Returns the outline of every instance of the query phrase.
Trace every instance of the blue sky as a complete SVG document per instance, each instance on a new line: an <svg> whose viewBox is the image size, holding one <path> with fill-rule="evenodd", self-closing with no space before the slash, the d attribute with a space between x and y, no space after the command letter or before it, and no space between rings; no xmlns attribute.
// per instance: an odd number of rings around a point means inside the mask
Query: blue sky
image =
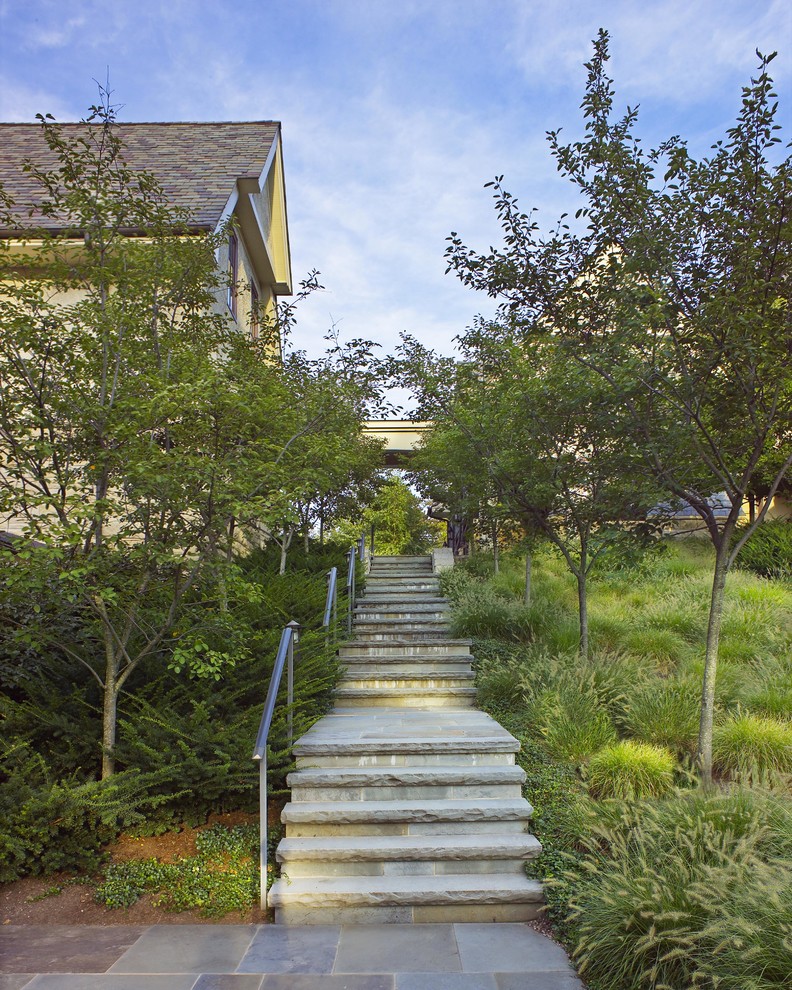
<svg viewBox="0 0 792 990"><path fill-rule="evenodd" d="M61 120L78 119L98 96L95 81L109 79L124 120L182 120L275 119L282 121L293 264L297 277L317 267L328 290L305 304L297 331L298 343L315 351L333 321L346 336L365 336L392 350L401 330L413 333L428 345L448 353L453 337L490 304L444 273L444 241L452 229L478 249L498 241L499 233L485 183L501 173L524 207L538 206L547 223L570 206L570 187L556 175L544 134L561 126L570 137L581 130L580 103L591 40L601 25L611 32L611 70L620 104L641 105L639 130L648 144L678 132L700 153L730 125L738 109L740 90L756 65L755 49L780 52L773 66L788 136L792 98L792 5L786 0L364 0L241 0L232 4L206 0L0 0L0 120L32 120L37 112L49 112Z"/></svg>

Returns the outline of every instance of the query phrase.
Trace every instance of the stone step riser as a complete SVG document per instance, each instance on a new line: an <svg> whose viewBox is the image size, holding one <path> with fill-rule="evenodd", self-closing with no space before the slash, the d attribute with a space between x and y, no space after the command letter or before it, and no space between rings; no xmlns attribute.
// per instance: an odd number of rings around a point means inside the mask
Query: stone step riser
<svg viewBox="0 0 792 990"><path fill-rule="evenodd" d="M365 587L364 595L375 594L383 595L418 594L427 594L439 597L439 582L431 579L427 580L411 579L400 582L376 580L370 580Z"/></svg>
<svg viewBox="0 0 792 990"><path fill-rule="evenodd" d="M383 628L389 628L395 625L400 628L405 624L419 629L423 623L444 624L448 622L450 615L449 611L431 610L411 610L403 609L389 613L378 608L362 613L356 613L355 626L363 631L376 623Z"/></svg>
<svg viewBox="0 0 792 990"><path fill-rule="evenodd" d="M470 644L466 642L455 644L446 640L442 642L431 642L424 645L407 641L403 644L386 644L380 641L370 642L351 643L340 647L338 651L339 658L344 662L348 659L372 657L423 657L427 658L458 657L468 658L470 654Z"/></svg>
<svg viewBox="0 0 792 990"><path fill-rule="evenodd" d="M415 675L437 677L462 677L467 680L473 676L470 664L453 662L453 657L442 663L436 658L414 662L394 662L382 663L382 658L370 660L344 661L345 678L350 679L357 676L404 679Z"/></svg>
<svg viewBox="0 0 792 990"><path fill-rule="evenodd" d="M288 859L283 862L282 871L291 879L311 877L378 876L437 876L467 874L521 874L524 868L524 859L509 859L462 861L453 860L392 862L388 861L352 863L354 862L325 860L318 862L314 860L296 860Z"/></svg>
<svg viewBox="0 0 792 990"><path fill-rule="evenodd" d="M345 822L307 822L289 823L286 827L286 836L290 838L369 837L376 836L415 836L460 835L468 836L480 834L484 837L493 833L506 835L523 834L529 824L529 818L521 821L467 822L440 822L410 823L390 822L374 824L361 824Z"/></svg>
<svg viewBox="0 0 792 990"><path fill-rule="evenodd" d="M463 923L521 923L537 919L542 914L542 902L534 904L524 904L439 906L369 906L358 908L319 908L308 906L291 905L275 908L275 923L281 925L434 924Z"/></svg>
<svg viewBox="0 0 792 990"><path fill-rule="evenodd" d="M516 911L536 913L542 902L541 885L513 873L487 874L466 874L431 876L396 876L293 879L290 883L278 880L270 892L270 902L276 909L276 923L281 911L283 920L294 922L299 913L315 924L319 916L326 920L333 916L351 923L364 923L375 919L421 923L430 921L517 920Z"/></svg>
<svg viewBox="0 0 792 990"><path fill-rule="evenodd" d="M385 689L389 690L406 689L432 689L463 688L470 687L474 677L469 673L462 673L457 675L441 674L434 672L427 674L422 672L412 676L389 671L385 673L378 670L350 673L348 670L339 685L339 689Z"/></svg>

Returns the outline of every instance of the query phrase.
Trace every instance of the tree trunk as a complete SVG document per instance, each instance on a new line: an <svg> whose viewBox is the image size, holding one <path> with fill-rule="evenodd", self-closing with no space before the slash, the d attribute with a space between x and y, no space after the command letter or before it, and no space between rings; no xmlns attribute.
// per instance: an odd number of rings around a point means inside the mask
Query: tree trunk
<svg viewBox="0 0 792 990"><path fill-rule="evenodd" d="M283 530L282 540L280 544L281 551L279 573L281 575L285 574L286 569L287 553L294 534L294 525Z"/></svg>
<svg viewBox="0 0 792 990"><path fill-rule="evenodd" d="M712 786L712 741L715 692L719 639L722 622L726 580L728 571L729 539L730 533L724 532L717 548L707 632L704 671L702 687L700 724L696 758L702 782L706 788Z"/></svg>
<svg viewBox="0 0 792 990"><path fill-rule="evenodd" d="M303 535L304 543L304 551L306 555L309 555L310 549L310 545L309 528L307 524L306 524Z"/></svg>
<svg viewBox="0 0 792 990"><path fill-rule="evenodd" d="M102 716L102 755L101 778L106 779L113 775L115 768L115 762L113 752L116 740L117 718L117 662L110 631L106 627L104 633L106 661Z"/></svg>
<svg viewBox="0 0 792 990"><path fill-rule="evenodd" d="M321 514L319 518L319 546L322 547L324 546L324 529L325 519L324 514Z"/></svg>
<svg viewBox="0 0 792 990"><path fill-rule="evenodd" d="M588 657L588 625L587 602L587 577L585 567L582 566L576 575L578 589L579 611L579 655L585 659Z"/></svg>
<svg viewBox="0 0 792 990"><path fill-rule="evenodd" d="M498 529L497 524L493 524L492 531L493 550L494 572L497 576L499 572L499 556L498 533Z"/></svg>
<svg viewBox="0 0 792 990"><path fill-rule="evenodd" d="M532 561L532 556L530 552L526 553L525 574L524 604L529 607L531 603L531 599Z"/></svg>

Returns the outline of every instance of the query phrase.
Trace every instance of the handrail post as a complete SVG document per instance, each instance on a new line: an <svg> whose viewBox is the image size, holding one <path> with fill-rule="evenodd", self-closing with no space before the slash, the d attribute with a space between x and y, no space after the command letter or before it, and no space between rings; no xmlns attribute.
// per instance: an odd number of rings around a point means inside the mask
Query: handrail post
<svg viewBox="0 0 792 990"><path fill-rule="evenodd" d="M300 624L294 620L287 624L286 628L291 630L292 634L289 641L287 660L287 731L289 747L293 744L293 715L294 693L294 660L295 650L299 651Z"/></svg>
<svg viewBox="0 0 792 990"><path fill-rule="evenodd" d="M347 583L347 635L351 636L352 631L355 594L356 547L353 545L346 554L348 562Z"/></svg>
<svg viewBox="0 0 792 990"><path fill-rule="evenodd" d="M267 786L267 757L265 748L260 758L259 765L260 778L259 783L260 844L260 907L263 912L267 907L268 851Z"/></svg>

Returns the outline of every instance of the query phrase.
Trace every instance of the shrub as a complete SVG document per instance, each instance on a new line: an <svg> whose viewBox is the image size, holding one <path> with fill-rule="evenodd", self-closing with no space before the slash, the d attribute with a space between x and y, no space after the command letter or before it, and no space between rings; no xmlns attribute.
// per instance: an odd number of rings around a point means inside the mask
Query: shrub
<svg viewBox="0 0 792 990"><path fill-rule="evenodd" d="M666 747L679 754L694 751L696 745L700 713L698 685L687 681L655 681L640 688L629 697L623 720L626 729L630 735L641 741Z"/></svg>
<svg viewBox="0 0 792 990"><path fill-rule="evenodd" d="M45 761L26 744L11 742L0 760L0 778L4 781L0 793L0 882L8 882L25 875L49 874L60 870L75 871L96 869L103 857L102 846L117 836L122 829L140 824L164 799L152 793L162 782L157 775L130 771L118 774L106 781L81 781L73 776L55 780Z"/></svg>
<svg viewBox="0 0 792 990"><path fill-rule="evenodd" d="M630 800L664 796L672 789L676 763L673 756L667 749L630 740L625 740L603 748L590 758L587 773L590 793L599 797L613 797Z"/></svg>
<svg viewBox="0 0 792 990"><path fill-rule="evenodd" d="M772 520L759 526L742 547L737 558L737 564L764 577L777 578L792 578L792 525L784 520Z"/></svg>
<svg viewBox="0 0 792 990"><path fill-rule="evenodd" d="M715 727L713 735L713 767L718 771L749 780L760 781L792 773L792 724L775 719L744 712L739 712Z"/></svg>

